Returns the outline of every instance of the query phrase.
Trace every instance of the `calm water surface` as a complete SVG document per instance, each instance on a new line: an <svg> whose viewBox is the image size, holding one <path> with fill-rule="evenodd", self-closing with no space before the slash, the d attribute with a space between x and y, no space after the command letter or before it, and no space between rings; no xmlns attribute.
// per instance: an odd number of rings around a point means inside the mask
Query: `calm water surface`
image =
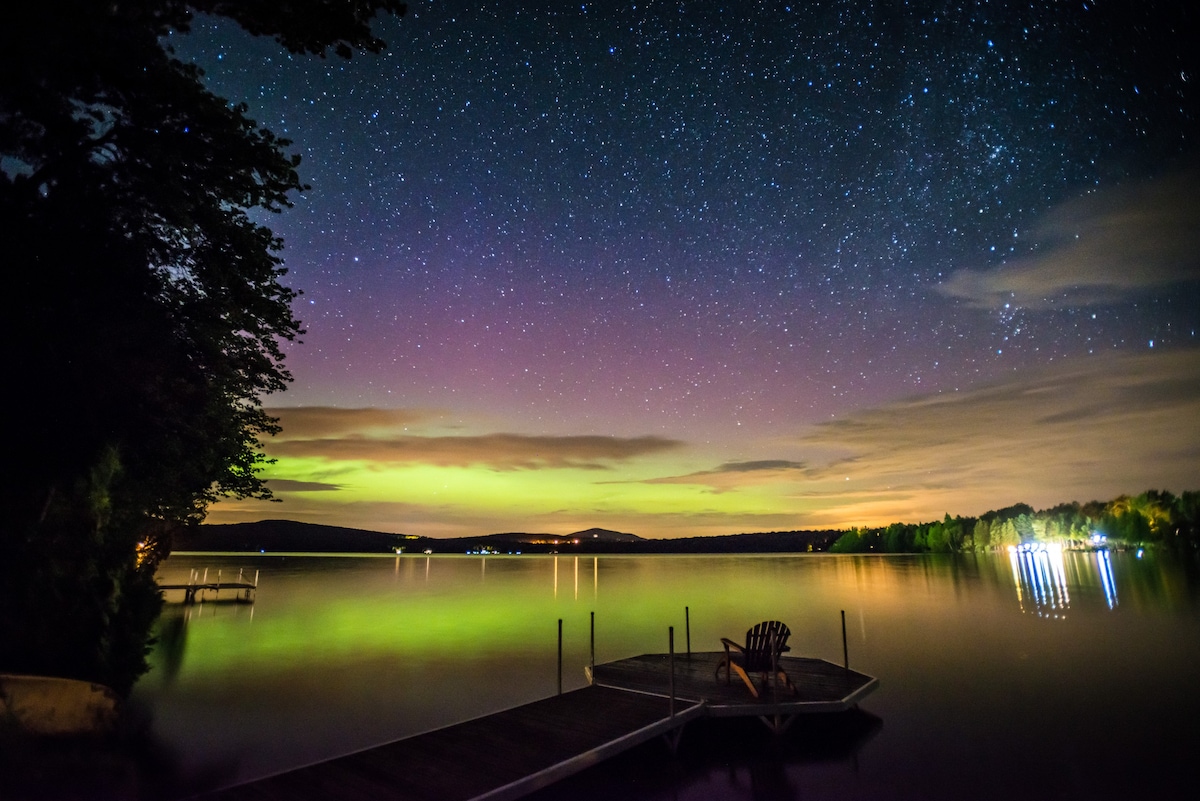
<svg viewBox="0 0 1200 801"><path fill-rule="evenodd" d="M256 604L169 604L150 672L136 688L135 698L151 710L156 735L177 754L189 790L226 786L551 695L557 688L557 619L564 620L564 688L582 687L589 656L589 614L595 612L597 662L667 650L668 627L675 626L677 648L697 651L717 650L720 636L739 638L752 623L774 617L789 623L794 652L841 663L841 610L845 610L850 665L882 682L850 719L799 723L778 743L760 726L696 727L674 758L657 742L556 786L538 798L1064 798L1191 797L1200 745L1200 599L1196 580L1171 561L1149 554L1068 553L1056 556L522 556L173 556L161 569L162 582L184 581L192 569L261 575Z"/></svg>

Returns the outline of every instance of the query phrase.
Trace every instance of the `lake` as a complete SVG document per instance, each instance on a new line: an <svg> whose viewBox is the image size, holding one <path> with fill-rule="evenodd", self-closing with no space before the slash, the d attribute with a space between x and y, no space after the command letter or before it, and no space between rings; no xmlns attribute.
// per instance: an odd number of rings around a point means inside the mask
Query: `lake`
<svg viewBox="0 0 1200 801"><path fill-rule="evenodd" d="M160 569L161 582L185 581L191 570L260 576L256 603L167 604L150 672L135 688L134 699L152 714L153 731L175 758L188 791L245 781L551 695L557 688L557 620L564 621L564 689L582 687L589 658L589 617L595 612L597 662L666 650L670 626L678 648L712 652L762 619L781 619L791 627L793 653L842 663L844 609L850 666L881 680L856 715L800 721L778 742L757 722L714 721L685 733L676 757L657 741L540 793L536 798L894 798L1190 798L1200 738L1200 594L1195 574L1164 555L1099 551L1031 554L846 556L435 556L174 555Z"/></svg>

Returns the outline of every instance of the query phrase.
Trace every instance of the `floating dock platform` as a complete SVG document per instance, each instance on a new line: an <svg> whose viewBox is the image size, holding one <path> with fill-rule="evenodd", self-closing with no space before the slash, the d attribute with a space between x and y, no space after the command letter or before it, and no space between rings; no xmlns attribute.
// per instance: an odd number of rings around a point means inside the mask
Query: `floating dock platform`
<svg viewBox="0 0 1200 801"><path fill-rule="evenodd" d="M591 667L591 683L633 692L661 694L672 683L671 674L673 661L675 697L682 702L702 704L707 717L734 717L757 716L779 731L798 715L848 711L878 686L878 679L820 659L784 656L779 658L778 667L787 674L795 689L795 693L767 678L766 685L756 684L760 695L756 699L738 677L716 679L716 666L723 656L723 652L704 652L688 655L648 654Z"/></svg>
<svg viewBox="0 0 1200 801"><path fill-rule="evenodd" d="M687 655L649 654L590 667L587 687L203 796L210 801L278 801L299 799L368 800L383 798L422 801L505 801L522 797L656 737L664 736L673 749L685 723L703 717L756 716L779 732L799 715L849 710L879 685L877 679L822 660L799 657L782 657L778 666L786 671L798 693L767 683L754 698L739 678L729 683L714 676L722 653L708 652Z"/></svg>

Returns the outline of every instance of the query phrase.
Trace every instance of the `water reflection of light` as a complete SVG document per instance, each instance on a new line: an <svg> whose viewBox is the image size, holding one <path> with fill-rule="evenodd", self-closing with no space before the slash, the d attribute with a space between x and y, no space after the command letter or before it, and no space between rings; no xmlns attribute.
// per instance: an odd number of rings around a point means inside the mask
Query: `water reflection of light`
<svg viewBox="0 0 1200 801"><path fill-rule="evenodd" d="M1116 587L1113 575L1111 562L1109 552L1106 550L1096 551L1099 572L1101 581L1109 609L1115 608L1118 602Z"/></svg>
<svg viewBox="0 0 1200 801"><path fill-rule="evenodd" d="M1010 559L1018 601L1022 611L1031 611L1026 606L1027 597L1031 604L1032 611L1042 618L1062 619L1070 605L1062 548L1057 543L1024 543L1019 546L1009 548Z"/></svg>

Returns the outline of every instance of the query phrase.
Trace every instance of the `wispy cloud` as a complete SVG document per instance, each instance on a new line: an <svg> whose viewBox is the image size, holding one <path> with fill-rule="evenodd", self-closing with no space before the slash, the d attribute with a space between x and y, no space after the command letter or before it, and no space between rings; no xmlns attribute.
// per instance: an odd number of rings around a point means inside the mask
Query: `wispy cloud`
<svg viewBox="0 0 1200 801"><path fill-rule="evenodd" d="M1143 184L1087 194L1052 211L1032 234L1036 247L1033 255L996 268L958 270L937 288L940 293L980 308L996 308L1006 303L1031 309L1110 304L1175 284L1200 280L1200 171L1192 170Z"/></svg>
<svg viewBox="0 0 1200 801"><path fill-rule="evenodd" d="M804 463L785 460L758 460L756 461L726 462L710 473L746 473L768 471L799 470L804 468Z"/></svg>
<svg viewBox="0 0 1200 801"><path fill-rule="evenodd" d="M388 420L413 420L403 412L377 419L366 410L321 421L322 410L312 410L305 431L341 431L337 436L286 439L269 444L271 454L281 457L270 485L286 500L283 507L236 500L215 507L213 520L259 518L265 514L390 531L455 536L511 530L565 533L598 524L647 536L680 536L791 528L827 528L936 519L945 513L970 515L1022 501L1041 508L1067 500L1104 499L1153 487L1177 491L1194 488L1200 451L1200 348L1096 356L1027 373L967 391L920 396L853 412L778 442L758 443L758 459L724 460L664 437L539 436L505 433L454 436L399 433ZM593 478L575 474L578 469L604 470ZM422 471L425 466L456 468L450 471Z"/></svg>
<svg viewBox="0 0 1200 801"><path fill-rule="evenodd" d="M706 486L717 492L724 492L757 485L797 481L805 467L805 463L787 460L775 459L749 461L727 462L713 469L698 471L685 474L645 479L638 483L653 484L677 484Z"/></svg>
<svg viewBox="0 0 1200 801"><path fill-rule="evenodd" d="M804 446L839 451L847 456L807 470L803 492L829 510L815 520L894 520L939 518L943 512L973 513L1023 500L1036 506L1074 499L1104 498L1153 487L1184 489L1194 486L1200 443L1200 349L1099 357L1074 367L1046 371L967 392L926 396L856 413L822 425L803 439Z"/></svg>
<svg viewBox="0 0 1200 801"><path fill-rule="evenodd" d="M286 407L270 408L265 411L279 419L282 429L279 439L302 439L350 434L362 435L378 431L398 431L407 426L428 421L435 416L431 411L411 409L349 408L311 406L307 407Z"/></svg>
<svg viewBox="0 0 1200 801"><path fill-rule="evenodd" d="M328 492L342 489L342 485L325 482L294 480L282 478L272 478L267 481L269 488L274 492Z"/></svg>
<svg viewBox="0 0 1200 801"><path fill-rule="evenodd" d="M333 461L357 461L391 465L404 464L420 464L447 467L485 466L500 470L556 468L607 469L616 463L673 450L682 446L682 441L653 436L628 438L594 435L568 436L533 436L505 433L470 436L421 436L417 435L374 437L352 434L346 436L314 439L292 439L268 444L271 456L312 457Z"/></svg>

